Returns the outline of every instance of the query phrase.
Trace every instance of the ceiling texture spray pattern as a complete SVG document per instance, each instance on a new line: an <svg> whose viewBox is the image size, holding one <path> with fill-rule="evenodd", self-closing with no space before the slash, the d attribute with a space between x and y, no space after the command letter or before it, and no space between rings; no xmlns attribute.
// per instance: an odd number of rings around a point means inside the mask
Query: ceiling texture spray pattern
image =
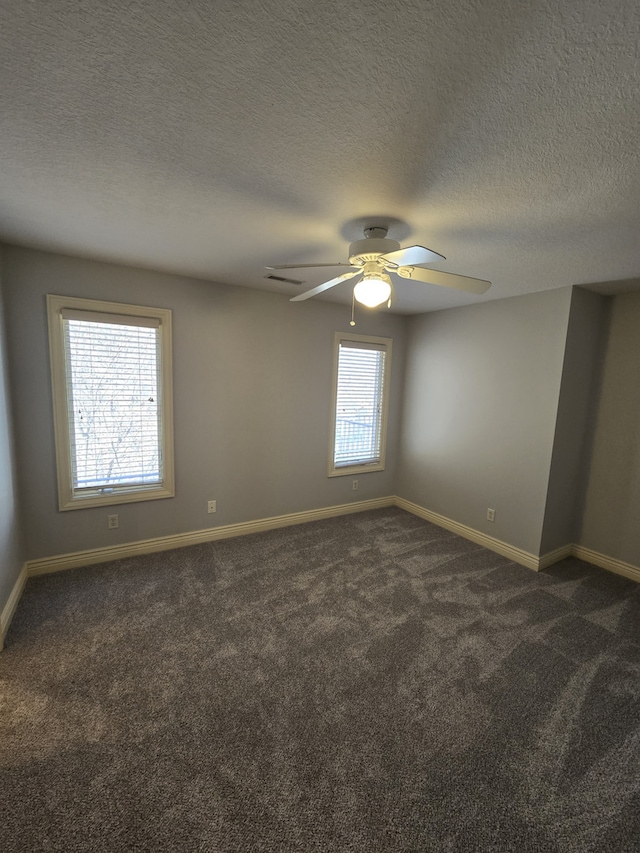
<svg viewBox="0 0 640 853"><path fill-rule="evenodd" d="M380 215L407 225L390 227L390 238L425 245L448 258L433 268L491 280L492 289L481 297L408 281L398 283L396 311L413 313L570 285L620 281L631 287L640 276L640 7L635 0L530 0L357 0L353 2L190 0L117 0L26 2L0 0L0 240L296 295L301 287L266 280L266 264L344 262L358 222ZM347 281L318 298L349 302L352 288ZM304 270L304 289L322 282L324 271Z"/></svg>

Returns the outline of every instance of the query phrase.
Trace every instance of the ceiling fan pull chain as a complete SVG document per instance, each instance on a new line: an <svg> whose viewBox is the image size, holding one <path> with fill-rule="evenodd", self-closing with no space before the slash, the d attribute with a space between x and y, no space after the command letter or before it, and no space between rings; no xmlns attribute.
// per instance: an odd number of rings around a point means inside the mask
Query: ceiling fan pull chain
<svg viewBox="0 0 640 853"><path fill-rule="evenodd" d="M352 298L351 315L350 326L355 326L356 324L354 317L355 307L355 286L352 292Z"/></svg>

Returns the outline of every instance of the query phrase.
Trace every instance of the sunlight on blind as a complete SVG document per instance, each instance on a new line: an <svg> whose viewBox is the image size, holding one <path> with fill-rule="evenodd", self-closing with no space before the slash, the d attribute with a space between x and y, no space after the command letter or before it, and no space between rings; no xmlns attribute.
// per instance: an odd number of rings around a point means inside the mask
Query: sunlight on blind
<svg viewBox="0 0 640 853"><path fill-rule="evenodd" d="M338 365L334 466L339 467L357 464L376 463L380 461L381 448L383 389L385 350L370 347L362 348L350 344L339 348Z"/></svg>
<svg viewBox="0 0 640 853"><path fill-rule="evenodd" d="M74 491L157 484L162 482L160 385L159 380L159 329L141 325L71 319L64 319L64 331L71 453L72 483Z"/></svg>

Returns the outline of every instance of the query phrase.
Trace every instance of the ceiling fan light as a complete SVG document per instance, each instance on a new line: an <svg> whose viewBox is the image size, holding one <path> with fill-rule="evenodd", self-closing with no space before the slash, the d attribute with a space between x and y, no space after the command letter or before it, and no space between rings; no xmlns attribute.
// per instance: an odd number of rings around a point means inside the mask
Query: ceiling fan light
<svg viewBox="0 0 640 853"><path fill-rule="evenodd" d="M354 286L354 297L359 303L371 308L375 308L389 300L391 292L391 283L387 276L382 274L364 278Z"/></svg>

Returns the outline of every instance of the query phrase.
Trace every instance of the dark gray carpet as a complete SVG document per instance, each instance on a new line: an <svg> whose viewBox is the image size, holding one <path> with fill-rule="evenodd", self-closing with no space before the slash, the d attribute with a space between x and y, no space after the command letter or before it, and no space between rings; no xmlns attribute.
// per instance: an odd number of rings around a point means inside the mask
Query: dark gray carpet
<svg viewBox="0 0 640 853"><path fill-rule="evenodd" d="M637 851L640 847L640 587L571 558L539 575L398 509L366 513L29 580L2 654L0 845L1 851L216 851L573 851Z"/></svg>

